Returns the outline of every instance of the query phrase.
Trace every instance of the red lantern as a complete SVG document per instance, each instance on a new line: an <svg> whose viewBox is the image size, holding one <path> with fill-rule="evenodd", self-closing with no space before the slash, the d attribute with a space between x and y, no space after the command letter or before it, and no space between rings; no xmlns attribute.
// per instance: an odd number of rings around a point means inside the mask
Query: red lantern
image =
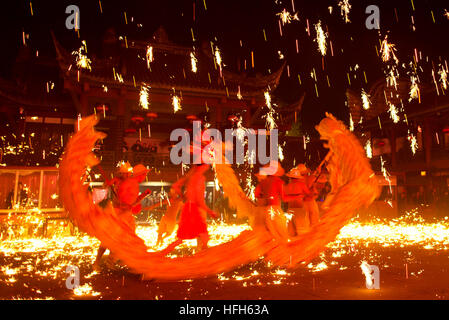
<svg viewBox="0 0 449 320"><path fill-rule="evenodd" d="M108 106L105 104L97 104L96 107L97 112L104 112L109 110Z"/></svg>
<svg viewBox="0 0 449 320"><path fill-rule="evenodd" d="M137 131L136 129L132 128L128 128L125 130L125 134L129 135L132 134L136 133Z"/></svg>
<svg viewBox="0 0 449 320"><path fill-rule="evenodd" d="M151 120L153 120L157 118L158 117L157 113L152 112L148 112L147 114L146 112L146 117L150 119Z"/></svg>
<svg viewBox="0 0 449 320"><path fill-rule="evenodd" d="M135 123L140 123L144 121L144 118L143 117L139 115L136 115L132 117L131 120Z"/></svg>
<svg viewBox="0 0 449 320"><path fill-rule="evenodd" d="M198 118L196 115L190 115L186 116L186 119L190 121L194 121L199 119Z"/></svg>

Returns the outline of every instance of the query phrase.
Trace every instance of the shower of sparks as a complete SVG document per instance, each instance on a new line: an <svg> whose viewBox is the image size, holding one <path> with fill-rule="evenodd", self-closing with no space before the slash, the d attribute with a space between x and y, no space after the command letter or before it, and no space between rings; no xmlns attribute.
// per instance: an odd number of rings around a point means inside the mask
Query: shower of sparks
<svg viewBox="0 0 449 320"><path fill-rule="evenodd" d="M351 5L349 2L349 0L343 0L338 3L339 7L340 5L341 11L341 16L345 17L344 18L345 23L351 22L349 19L349 13L351 9Z"/></svg>
<svg viewBox="0 0 449 320"><path fill-rule="evenodd" d="M83 285L78 287L73 290L75 291L73 291L76 296L97 296L101 294L98 292L93 291L92 286L89 284L85 284Z"/></svg>
<svg viewBox="0 0 449 320"><path fill-rule="evenodd" d="M294 15L293 15L285 9L283 9L283 11L275 15L279 16L281 21L282 21L282 25L284 25L290 23L291 23L292 20L299 20L299 19L296 12Z"/></svg>
<svg viewBox="0 0 449 320"><path fill-rule="evenodd" d="M354 124L351 113L350 115L350 117L349 121L350 125L349 128L351 132L354 131Z"/></svg>
<svg viewBox="0 0 449 320"><path fill-rule="evenodd" d="M390 114L390 118L392 119L394 123L398 123L400 120L400 118L398 114L398 110L394 104L390 103L389 104L389 110L388 110Z"/></svg>
<svg viewBox="0 0 449 320"><path fill-rule="evenodd" d="M322 271L328 269L328 265L323 261L314 266L312 263L310 263L306 266L310 269L311 269L311 272L314 273Z"/></svg>
<svg viewBox="0 0 449 320"><path fill-rule="evenodd" d="M173 108L174 113L175 113L180 110L182 110L181 104L180 102L180 98L178 96L174 95L172 98L172 102Z"/></svg>
<svg viewBox="0 0 449 320"><path fill-rule="evenodd" d="M384 62L388 62L392 57L394 61L397 65L399 61L395 54L396 49L394 44L388 43L388 39L387 41L388 36L385 36L385 38L382 42L381 44L381 48L380 52L381 52L382 59Z"/></svg>
<svg viewBox="0 0 449 320"><path fill-rule="evenodd" d="M278 148L278 157L280 161L283 161L284 160L284 156L282 147L279 143Z"/></svg>
<svg viewBox="0 0 449 320"><path fill-rule="evenodd" d="M382 156L380 156L381 170L382 173L386 181L388 182L389 186L390 194L392 194L392 190L391 183L390 175L386 169L385 166L385 160L383 160Z"/></svg>
<svg viewBox="0 0 449 320"><path fill-rule="evenodd" d="M399 73L397 69L393 66L392 68L391 66L389 73L388 71L386 79L387 85L388 87L394 86L397 90L397 86L399 77Z"/></svg>
<svg viewBox="0 0 449 320"><path fill-rule="evenodd" d="M266 105L268 108L269 109L267 113L264 117L266 118L266 127L268 130L272 130L277 127L276 126L276 125L274 117L275 117L275 112L272 106L271 101L271 97L269 91L265 91L264 93L265 101Z"/></svg>
<svg viewBox="0 0 449 320"><path fill-rule="evenodd" d="M367 157L371 159L372 157L372 149L370 140L367 140L366 145L365 143L365 148Z"/></svg>
<svg viewBox="0 0 449 320"><path fill-rule="evenodd" d="M449 18L449 13L445 8L444 15L444 17L445 15L448 20Z"/></svg>
<svg viewBox="0 0 449 320"><path fill-rule="evenodd" d="M220 76L222 72L222 60L221 53L218 47L216 45L214 53L215 59L215 61L218 66L220 71Z"/></svg>
<svg viewBox="0 0 449 320"><path fill-rule="evenodd" d="M247 130L242 124L243 120L241 116L240 116L238 121L237 122L237 127L235 131L237 139L241 142L245 144L246 144L246 141L244 141L245 133L246 135Z"/></svg>
<svg viewBox="0 0 449 320"><path fill-rule="evenodd" d="M272 109L271 101L271 97L269 91L265 91L264 94L266 106L270 109Z"/></svg>
<svg viewBox="0 0 449 320"><path fill-rule="evenodd" d="M324 57L326 54L327 49L326 45L326 41L327 35L323 30L321 26L321 21L319 21L316 25L315 23L315 28L317 35L315 42L316 41L318 45L318 50Z"/></svg>
<svg viewBox="0 0 449 320"><path fill-rule="evenodd" d="M366 110L368 110L370 107L371 102L369 98L370 97L364 90L363 88L362 91L361 95L363 108Z"/></svg>
<svg viewBox="0 0 449 320"><path fill-rule="evenodd" d="M411 76L411 83L409 95L409 102L414 99L419 99L420 92L419 87L417 82L417 78L415 76Z"/></svg>
<svg viewBox="0 0 449 320"><path fill-rule="evenodd" d="M81 69L86 69L90 71L91 69L91 60L86 56L87 52L87 48L86 41L82 40L82 46L77 50L79 51L73 51L71 54L75 56L76 62L77 67Z"/></svg>
<svg viewBox="0 0 449 320"><path fill-rule="evenodd" d="M147 46L146 56L147 68L150 68L150 63L153 62L154 59L153 54L153 47L151 46Z"/></svg>
<svg viewBox="0 0 449 320"><path fill-rule="evenodd" d="M196 58L194 53L192 52L190 53L192 72L196 73L197 71L197 58Z"/></svg>
<svg viewBox="0 0 449 320"><path fill-rule="evenodd" d="M354 218L341 229L335 240L327 245L327 249L315 262L304 266L304 271L312 274L346 270L360 270L361 264L353 264L353 258L363 261L372 261L376 264L382 263L382 268L403 267L403 259L396 260L385 249L397 250L416 260L416 266L421 266L416 275L426 271L427 262L424 257L415 256L415 252L441 253L445 255L449 252L449 220L447 216L442 218L423 219L415 209L397 218L391 219L374 218L367 222L362 222ZM15 235L9 235L0 242L0 252L6 263L0 267L0 282L3 286L12 287L25 284L28 279L50 280L56 282L67 279L66 265L75 265L81 268L90 268L95 259L97 249L100 243L97 239L81 234L75 228L75 235L70 235L70 228L62 223L53 221L48 226L49 238L37 236L39 220L30 235L30 224L26 225L21 224ZM278 285L291 280L292 272L287 269L277 268L273 269L271 263L260 261L248 264L248 270L236 270L231 273L224 273L217 275L218 281L241 281L242 286ZM252 228L247 224L232 224L221 222L213 222L208 225L211 247L223 244L234 239L242 232ZM150 218L144 225L137 225L136 234L144 240L150 251L155 251L164 248L176 238L175 233L165 239L161 245L156 248L158 220ZM97 282L105 277L100 273L92 272L83 276L81 286L73 292L74 298L103 296L109 292ZM186 240L170 256L175 257L193 254L196 247L196 240ZM56 299L60 293L52 289L43 289L34 291L34 299ZM385 250L377 250L378 245ZM21 295L14 299L24 299ZM351 258L350 262L345 258Z"/></svg>
<svg viewBox="0 0 449 320"><path fill-rule="evenodd" d="M439 78L442 87L446 90L448 86L447 79L447 70L442 66L440 66L440 71L439 69L438 73L440 76L440 80Z"/></svg>
<svg viewBox="0 0 449 320"><path fill-rule="evenodd" d="M246 196L252 201L256 201L255 194L255 186L253 183L252 179L251 174L248 174L246 180L245 188Z"/></svg>
<svg viewBox="0 0 449 320"><path fill-rule="evenodd" d="M413 154L416 154L417 148L418 150L418 145L417 141L416 136L414 136L409 130L407 139L409 140L411 149Z"/></svg>
<svg viewBox="0 0 449 320"><path fill-rule="evenodd" d="M149 109L149 97L148 90L149 86L148 86L143 83L139 94L139 103L142 108L142 109L147 110Z"/></svg>

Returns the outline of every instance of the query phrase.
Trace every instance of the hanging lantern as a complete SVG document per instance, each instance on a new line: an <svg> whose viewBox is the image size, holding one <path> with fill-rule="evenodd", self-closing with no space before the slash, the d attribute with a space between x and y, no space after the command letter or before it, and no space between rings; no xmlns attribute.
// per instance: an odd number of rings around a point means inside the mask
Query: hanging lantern
<svg viewBox="0 0 449 320"><path fill-rule="evenodd" d="M109 109L109 107L105 104L98 103L95 108L96 113L101 114L103 114L103 117L106 117L106 111L110 110Z"/></svg>
<svg viewBox="0 0 449 320"><path fill-rule="evenodd" d="M195 115L188 115L187 114L186 119L192 122L200 119Z"/></svg>
<svg viewBox="0 0 449 320"><path fill-rule="evenodd" d="M131 135L136 133L138 131L134 128L128 128L125 130L125 134L127 135Z"/></svg>
<svg viewBox="0 0 449 320"><path fill-rule="evenodd" d="M152 112L148 112L147 114L146 112L146 117L151 121L157 118L158 117L157 113Z"/></svg>
<svg viewBox="0 0 449 320"><path fill-rule="evenodd" d="M133 122L136 124L139 124L143 122L144 120L144 118L143 117L139 115L136 115L132 117L131 120Z"/></svg>

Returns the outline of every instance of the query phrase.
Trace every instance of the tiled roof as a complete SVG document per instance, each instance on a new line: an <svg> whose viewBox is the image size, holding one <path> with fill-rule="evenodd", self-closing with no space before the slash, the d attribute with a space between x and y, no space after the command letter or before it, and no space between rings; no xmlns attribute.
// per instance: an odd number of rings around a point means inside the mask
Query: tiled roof
<svg viewBox="0 0 449 320"><path fill-rule="evenodd" d="M151 43L135 42L127 40L128 48L120 47L120 53L110 58L92 59L91 70L81 70L80 79L102 84L135 86L139 87L144 83L154 89L170 89L175 88L176 90L208 92L212 94L236 95L240 87L240 93L244 96L260 96L269 87L273 90L278 84L284 65L271 75L250 77L244 74L238 74L223 70L221 77L219 68L211 54L204 50L178 46L168 43ZM54 37L55 45L59 62L63 71L71 70L68 75L76 78L78 70L75 66L73 56L64 49ZM153 47L153 59L148 68L146 57L146 48L148 44ZM197 73L192 72L190 52L194 51L197 62ZM122 85L117 78L117 73L124 79Z"/></svg>
<svg viewBox="0 0 449 320"><path fill-rule="evenodd" d="M399 80L396 87L387 85L386 80L382 78L373 84L367 93L371 102L369 110L365 110L362 105L361 92L356 92L350 89L346 90L346 95L351 116L355 126L360 122L361 118L363 118L363 123L368 124L370 123L377 124L377 117L388 119L389 118L388 114L389 105L387 105L387 100L399 109L404 105L405 111L407 114L414 111L418 107L413 101L408 103L410 87L410 82L403 79ZM424 84L419 84L421 99L426 95L432 94L432 88Z"/></svg>

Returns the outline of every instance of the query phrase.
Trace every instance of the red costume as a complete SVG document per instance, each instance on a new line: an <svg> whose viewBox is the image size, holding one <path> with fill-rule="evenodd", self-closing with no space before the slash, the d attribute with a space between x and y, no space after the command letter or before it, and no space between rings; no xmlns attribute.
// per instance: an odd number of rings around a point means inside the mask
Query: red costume
<svg viewBox="0 0 449 320"><path fill-rule="evenodd" d="M204 200L205 186L205 178L202 172L195 168L193 174L186 179L182 179L176 183L173 187L179 191L179 188L183 185L185 185L185 190L184 194L185 202L181 214L177 234L178 239L194 239L201 234L207 233L206 215L202 212L209 212L210 210L206 205Z"/></svg>
<svg viewBox="0 0 449 320"><path fill-rule="evenodd" d="M280 206L281 202L284 198L284 181L277 176L268 176L261 181L257 186L255 190L255 196L258 200L260 206Z"/></svg>
<svg viewBox="0 0 449 320"><path fill-rule="evenodd" d="M183 240L190 239L200 238L203 249L206 248L209 239L206 220L206 213L214 217L217 215L212 210L208 208L204 200L205 188L205 181L204 172L210 167L204 164L193 168L184 178L177 181L172 187L172 191L182 196L182 186L185 186L184 197L185 201L178 224L177 240L169 245L166 249L162 250L161 254L165 255L172 251L177 246L182 243Z"/></svg>

